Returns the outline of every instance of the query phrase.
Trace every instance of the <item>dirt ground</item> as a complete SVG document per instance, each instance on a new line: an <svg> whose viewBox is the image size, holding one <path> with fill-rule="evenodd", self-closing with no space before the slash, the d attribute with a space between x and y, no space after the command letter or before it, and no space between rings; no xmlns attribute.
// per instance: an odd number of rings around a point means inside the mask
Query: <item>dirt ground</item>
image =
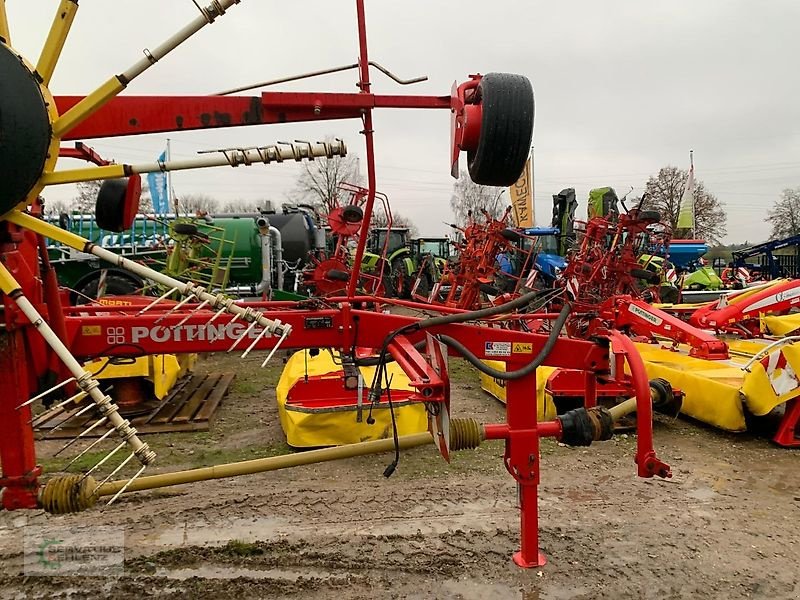
<svg viewBox="0 0 800 600"><path fill-rule="evenodd" d="M412 598L632 599L649 598L800 598L800 487L797 482L799 455L752 436L723 434L686 421L658 419L655 438L660 457L671 464L675 477L668 481L635 477L633 436L620 436L587 449L571 449L547 440L543 446L540 510L541 545L550 562L541 569L521 570L510 561L518 542L519 521L514 482L501 465L502 445L493 441L472 452L461 452L448 467L431 446L405 452L395 475L386 480L381 473L392 457L385 455L133 494L111 507L68 516L51 516L39 511L0 513L0 598L256 598L351 599L385 597ZM160 468L190 467L288 452L278 420L273 389L281 365L261 372L257 355L249 359L215 356L200 362L198 370L237 371L237 379L210 433L147 436L159 455ZM90 528L99 524L125 527L125 575L116 578L24 577L21 539L26 525ZM456 416L474 416L483 421L502 420L503 406L480 391L476 372L460 364L454 366L453 409ZM40 458L51 471L65 463L51 458L59 443L40 443Z"/></svg>

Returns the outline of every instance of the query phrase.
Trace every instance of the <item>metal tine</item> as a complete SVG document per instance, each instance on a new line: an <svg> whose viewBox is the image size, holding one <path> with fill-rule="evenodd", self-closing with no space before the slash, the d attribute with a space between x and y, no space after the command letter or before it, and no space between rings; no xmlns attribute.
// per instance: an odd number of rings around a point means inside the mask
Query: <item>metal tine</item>
<svg viewBox="0 0 800 600"><path fill-rule="evenodd" d="M210 302L207 300L203 300L196 308L184 317L181 321L176 324L176 327L180 327L193 315L197 312L201 310L201 309Z"/></svg>
<svg viewBox="0 0 800 600"><path fill-rule="evenodd" d="M153 301L148 305L139 311L135 316L139 316L141 315L169 296L180 289L176 287L169 290Z"/></svg>
<svg viewBox="0 0 800 600"><path fill-rule="evenodd" d="M56 426L49 431L48 435L60 429L68 422L73 418L77 417L96 407L96 406L92 401L88 405L73 415L70 415Z"/></svg>
<svg viewBox="0 0 800 600"><path fill-rule="evenodd" d="M70 378L43 392L23 403L16 408L18 410L28 405L29 405L66 385L76 380L74 377L70 377Z"/></svg>
<svg viewBox="0 0 800 600"><path fill-rule="evenodd" d="M108 481L126 465L136 454L132 452L125 460L121 462L119 466L113 470L110 474L97 485L93 493L93 496L99 490L102 485Z"/></svg>
<svg viewBox="0 0 800 600"><path fill-rule="evenodd" d="M65 411L64 407L69 404L77 402L77 400L81 400L88 395L82 391L78 393L54 406L51 410L55 411L58 409L62 409L55 413L57 414L50 415L48 419L55 417L61 414ZM48 414L45 412L31 419L28 423L32 423L41 417Z"/></svg>
<svg viewBox="0 0 800 600"><path fill-rule="evenodd" d="M135 475L113 496L106 506L109 506L115 502L127 489L133 482L136 479L143 473L146 468L146 465L143 465Z"/></svg>
<svg viewBox="0 0 800 600"><path fill-rule="evenodd" d="M258 321L254 320L245 330L237 340L233 344L227 351L228 353L232 352L247 335L258 325Z"/></svg>
<svg viewBox="0 0 800 600"><path fill-rule="evenodd" d="M223 306L223 307L219 309L209 321L208 324L212 323L227 310L227 307Z"/></svg>
<svg viewBox="0 0 800 600"><path fill-rule="evenodd" d="M116 430L112 427L104 434L96 440L75 457L71 462L67 464L64 468L65 471L71 466L85 454L93 448L104 440Z"/></svg>
<svg viewBox="0 0 800 600"><path fill-rule="evenodd" d="M250 345L241 356L241 358L245 358L253 349L262 338L269 332L269 328L263 328L259 335L257 337Z"/></svg>
<svg viewBox="0 0 800 600"><path fill-rule="evenodd" d="M288 329L284 329L284 333L281 336L278 341L260 367L264 368L266 365L278 349L282 343L286 338L288 334Z"/></svg>
<svg viewBox="0 0 800 600"><path fill-rule="evenodd" d="M189 295L174 306L168 311L154 322L154 324L158 324L165 318L172 314L183 306L187 303L194 297L194 293L190 293Z"/></svg>
<svg viewBox="0 0 800 600"><path fill-rule="evenodd" d="M78 485L89 476L93 472L103 464L117 452L128 444L125 440L117 446L107 455L102 459L93 467L83 475L83 477L78 481Z"/></svg>
<svg viewBox="0 0 800 600"><path fill-rule="evenodd" d="M58 456L62 452L78 441L97 427L107 421L107 417L102 417L93 424L70 441L60 449L56 452L55 452L53 456Z"/></svg>

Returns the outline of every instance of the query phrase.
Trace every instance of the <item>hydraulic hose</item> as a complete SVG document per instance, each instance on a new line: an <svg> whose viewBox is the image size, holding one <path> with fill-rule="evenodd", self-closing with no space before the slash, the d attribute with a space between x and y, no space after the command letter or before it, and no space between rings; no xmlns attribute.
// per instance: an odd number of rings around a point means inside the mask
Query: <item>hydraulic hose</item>
<svg viewBox="0 0 800 600"><path fill-rule="evenodd" d="M538 367L542 365L552 350L569 315L571 308L569 304L565 304L558 316L544 345L539 353L530 363L519 369L512 371L500 371L487 365L457 340L449 336L443 335L438 336L441 341L458 352L471 364L480 371L494 378L504 380L515 380L529 375Z"/></svg>

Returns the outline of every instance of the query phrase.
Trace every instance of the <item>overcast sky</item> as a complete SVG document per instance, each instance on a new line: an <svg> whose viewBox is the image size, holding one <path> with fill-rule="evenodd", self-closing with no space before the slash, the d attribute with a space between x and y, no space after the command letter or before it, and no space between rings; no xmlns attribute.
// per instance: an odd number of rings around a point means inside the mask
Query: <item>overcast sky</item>
<svg viewBox="0 0 800 600"><path fill-rule="evenodd" d="M405 78L425 74L430 81L401 89L378 73L373 75L375 93L447 94L453 81L475 72L505 71L525 74L532 81L536 96L535 175L537 224L549 224L551 195L566 187L576 187L583 215L589 188L611 184L621 196L632 187L639 194L647 178L665 164L688 168L688 149L695 150L696 175L728 210L728 241L758 241L767 237L766 213L783 188L800 186L800 35L800 1L791 0L561 1L462 0L458 2L366 0L370 56ZM213 25L206 28L132 84L126 94L205 94L244 84L355 62L357 51L354 0L244 0ZM86 94L108 77L120 72L139 59L143 48L156 46L198 13L191 0L83 0L51 87L55 94ZM394 210L413 219L423 235L443 235L450 219L449 114L445 111L383 111L375 113L378 188L389 195ZM265 144L288 139L321 139L330 134L343 138L353 153L364 155L357 121L268 126L99 140L90 143L105 156L122 163L154 160L171 137L174 157L188 157L202 149ZM284 200L298 175L296 165L266 166L178 173L173 177L176 194L205 193L223 200L241 198ZM54 0L7 0L13 46L35 62L58 2ZM287 90L354 91L355 72L275 88ZM67 187L47 191L51 199L73 194Z"/></svg>

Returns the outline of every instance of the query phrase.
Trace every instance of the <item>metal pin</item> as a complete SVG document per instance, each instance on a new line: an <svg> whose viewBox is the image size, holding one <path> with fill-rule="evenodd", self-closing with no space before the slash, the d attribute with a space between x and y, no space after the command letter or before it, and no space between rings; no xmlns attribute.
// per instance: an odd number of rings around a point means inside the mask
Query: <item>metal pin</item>
<svg viewBox="0 0 800 600"><path fill-rule="evenodd" d="M126 446L127 442L123 441L86 473L84 473L83 477L78 481L78 485L89 476L93 472L103 464L117 452L121 449Z"/></svg>
<svg viewBox="0 0 800 600"><path fill-rule="evenodd" d="M143 473L146 468L147 467L143 465L135 475L115 494L107 504L108 507L117 500L127 489L132 483L136 479Z"/></svg>
<svg viewBox="0 0 800 600"><path fill-rule="evenodd" d="M189 318L197 312L201 310L201 309L210 302L208 300L204 300L192 311L188 314L179 322L174 327L179 327L183 325Z"/></svg>
<svg viewBox="0 0 800 600"><path fill-rule="evenodd" d="M241 358L245 358L265 335L270 332L269 328L264 327L260 333L257 337L250 345L241 356Z"/></svg>
<svg viewBox="0 0 800 600"><path fill-rule="evenodd" d="M97 427L107 421L107 417L102 417L93 424L70 441L60 449L54 453L54 457L59 455L59 454L85 436Z"/></svg>
<svg viewBox="0 0 800 600"><path fill-rule="evenodd" d="M172 294L180 289L176 287L169 290L161 296L139 311L135 316L139 316L141 315Z"/></svg>
<svg viewBox="0 0 800 600"><path fill-rule="evenodd" d="M100 443L104 440L115 431L115 428L110 428L106 433L96 440L75 457L73 460L64 467L64 471L65 471L84 455L89 451Z"/></svg>
<svg viewBox="0 0 800 600"><path fill-rule="evenodd" d="M235 349L239 344L258 324L257 320L254 320L245 330L237 340L233 344L227 351L229 353Z"/></svg>
<svg viewBox="0 0 800 600"><path fill-rule="evenodd" d="M189 295L174 306L168 311L154 322L154 324L160 323L163 319L172 314L183 306L187 303L194 297L194 293L190 293Z"/></svg>
<svg viewBox="0 0 800 600"><path fill-rule="evenodd" d="M281 336L278 341L260 367L264 368L274 354L278 349L287 336L289 331L288 329L284 329L284 332Z"/></svg>
<svg viewBox="0 0 800 600"><path fill-rule="evenodd" d="M74 377L71 377L66 380L47 390L30 399L17 407L17 410L31 404L40 399L68 384L76 380Z"/></svg>
<svg viewBox="0 0 800 600"><path fill-rule="evenodd" d="M228 309L224 306L218 310L213 317L209 320L208 324L212 323Z"/></svg>
<svg viewBox="0 0 800 600"><path fill-rule="evenodd" d="M98 484L93 493L94 495L99 490L102 485L108 481L126 465L136 454L132 452L125 460L121 462L119 466L116 468L105 478Z"/></svg>

